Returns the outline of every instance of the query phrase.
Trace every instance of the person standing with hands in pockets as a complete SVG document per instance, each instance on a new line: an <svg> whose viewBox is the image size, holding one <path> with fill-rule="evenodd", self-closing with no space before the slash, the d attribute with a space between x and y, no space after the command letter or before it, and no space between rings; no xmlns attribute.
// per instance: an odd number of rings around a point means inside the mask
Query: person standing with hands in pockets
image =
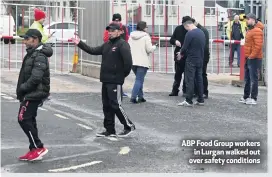
<svg viewBox="0 0 272 177"><path fill-rule="evenodd" d="M126 114L121 104L122 98L122 87L124 80L130 73L132 66L132 58L129 44L123 40L120 36L121 32L120 25L113 23L106 27L109 32L109 41L97 47L90 47L78 38L72 38L72 41L81 49L87 53L91 55L102 55L102 58L100 74L100 80L102 83L102 99L104 118L104 126L106 130L100 133L97 133L96 136L101 137L116 137L115 124L115 114L124 126L124 130L117 136L122 137L128 136L134 129L135 131L135 126Z"/></svg>

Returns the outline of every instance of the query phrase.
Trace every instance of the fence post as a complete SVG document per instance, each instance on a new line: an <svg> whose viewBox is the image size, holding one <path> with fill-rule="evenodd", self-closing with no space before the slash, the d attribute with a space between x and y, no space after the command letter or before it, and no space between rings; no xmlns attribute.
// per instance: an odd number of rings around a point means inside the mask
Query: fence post
<svg viewBox="0 0 272 177"><path fill-rule="evenodd" d="M245 59L245 55L244 46L245 40L243 40L245 39L241 40L240 45L240 81L243 81L244 79L244 71Z"/></svg>

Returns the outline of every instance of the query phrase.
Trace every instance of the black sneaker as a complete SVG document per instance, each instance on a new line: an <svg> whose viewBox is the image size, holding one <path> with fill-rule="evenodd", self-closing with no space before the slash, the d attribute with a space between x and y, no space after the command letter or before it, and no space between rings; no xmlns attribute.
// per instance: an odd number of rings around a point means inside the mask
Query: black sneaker
<svg viewBox="0 0 272 177"><path fill-rule="evenodd" d="M119 132L118 137L127 137L130 133L131 135L132 131L131 128L129 131L129 129L124 129L120 134Z"/></svg>
<svg viewBox="0 0 272 177"><path fill-rule="evenodd" d="M147 101L143 98L138 98L138 102L141 103L145 102Z"/></svg>
<svg viewBox="0 0 272 177"><path fill-rule="evenodd" d="M130 103L137 104L138 103L136 99L130 99Z"/></svg>
<svg viewBox="0 0 272 177"><path fill-rule="evenodd" d="M203 97L204 99L208 99L208 94L204 94Z"/></svg>
<svg viewBox="0 0 272 177"><path fill-rule="evenodd" d="M112 134L106 131L99 133L96 134L97 137L116 137L116 134L113 134L112 132Z"/></svg>
<svg viewBox="0 0 272 177"><path fill-rule="evenodd" d="M178 96L178 92L172 92L168 95L171 96Z"/></svg>
<svg viewBox="0 0 272 177"><path fill-rule="evenodd" d="M118 137L126 137L130 134L136 129L135 126L136 125L132 125L130 129L124 129L120 134L119 132Z"/></svg>

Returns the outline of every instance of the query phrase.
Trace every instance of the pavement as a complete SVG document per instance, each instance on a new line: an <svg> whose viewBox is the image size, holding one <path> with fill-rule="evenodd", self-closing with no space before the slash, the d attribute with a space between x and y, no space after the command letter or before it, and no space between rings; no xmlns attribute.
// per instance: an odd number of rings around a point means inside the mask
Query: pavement
<svg viewBox="0 0 272 177"><path fill-rule="evenodd" d="M16 120L19 104L15 96L15 91L19 70L2 70L1 79L1 138L1 171L7 173L54 173L59 172L78 173L82 172L89 173L132 173L147 172L160 173L164 172L183 173L236 172L267 172L267 90L259 90L258 105L245 105L238 102L243 92L242 88L233 87L219 80L227 80L229 76L209 75L209 99L205 100L205 106L201 107L196 106L192 108L178 107L177 103L184 100L181 96L175 97L168 96L173 80L173 74L148 73L144 85L144 92L147 102L136 105L129 103L129 98L124 98L123 106L127 114L136 126L136 131L127 138L98 138L94 135L103 129L103 116L101 98L101 84L98 80L76 74L51 74L51 91L52 99L39 109L37 118L40 137L49 151L42 161L31 163L18 161L17 157L25 153L28 147L28 141ZM189 147L181 147L181 141L185 139L219 139L223 141L238 141L255 140L261 142L261 163L252 165L247 164L229 165L188 164L188 158L192 157L193 149ZM130 94L135 77L131 74L126 80L124 86L124 91ZM116 123L117 133L123 129L117 118Z"/></svg>

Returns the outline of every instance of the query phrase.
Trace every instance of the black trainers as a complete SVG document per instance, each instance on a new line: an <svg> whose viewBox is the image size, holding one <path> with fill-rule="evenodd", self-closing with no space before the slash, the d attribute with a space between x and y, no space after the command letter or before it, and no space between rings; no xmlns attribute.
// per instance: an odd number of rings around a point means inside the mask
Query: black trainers
<svg viewBox="0 0 272 177"><path fill-rule="evenodd" d="M106 131L99 133L96 134L97 137L116 137L116 134L112 134Z"/></svg>
<svg viewBox="0 0 272 177"><path fill-rule="evenodd" d="M124 129L120 134L119 132L118 137L126 137L130 134L136 129L135 126L136 125L132 125L130 129Z"/></svg>
<svg viewBox="0 0 272 177"><path fill-rule="evenodd" d="M172 92L168 95L171 96L178 96L178 92Z"/></svg>
<svg viewBox="0 0 272 177"><path fill-rule="evenodd" d="M203 97L204 99L208 99L208 94L204 94Z"/></svg>
<svg viewBox="0 0 272 177"><path fill-rule="evenodd" d="M136 99L130 99L130 103L137 104L138 103Z"/></svg>
<svg viewBox="0 0 272 177"><path fill-rule="evenodd" d="M143 98L138 98L138 103L142 103L147 101Z"/></svg>

